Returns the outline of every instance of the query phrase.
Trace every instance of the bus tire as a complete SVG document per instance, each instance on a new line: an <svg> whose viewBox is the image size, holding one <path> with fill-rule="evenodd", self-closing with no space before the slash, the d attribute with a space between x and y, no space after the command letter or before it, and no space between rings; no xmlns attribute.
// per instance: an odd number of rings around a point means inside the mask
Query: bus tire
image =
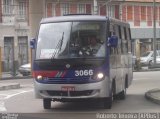
<svg viewBox="0 0 160 119"><path fill-rule="evenodd" d="M110 97L106 98L105 97L103 101L104 103L104 109L111 109L113 100L113 88L111 91Z"/></svg>
<svg viewBox="0 0 160 119"><path fill-rule="evenodd" d="M124 87L124 90L123 90L117 94L116 94L115 98L116 96L116 99L123 100L126 98L126 88L128 88L128 75L126 75Z"/></svg>
<svg viewBox="0 0 160 119"><path fill-rule="evenodd" d="M124 89L124 90L118 93L117 95L117 99L122 100L124 100L126 97L126 89Z"/></svg>
<svg viewBox="0 0 160 119"><path fill-rule="evenodd" d="M103 103L104 101L104 109L111 109L112 107L112 98L110 97L108 98L104 98Z"/></svg>
<svg viewBox="0 0 160 119"><path fill-rule="evenodd" d="M51 109L51 99L49 99L45 98L44 100L43 98L43 105L44 109Z"/></svg>

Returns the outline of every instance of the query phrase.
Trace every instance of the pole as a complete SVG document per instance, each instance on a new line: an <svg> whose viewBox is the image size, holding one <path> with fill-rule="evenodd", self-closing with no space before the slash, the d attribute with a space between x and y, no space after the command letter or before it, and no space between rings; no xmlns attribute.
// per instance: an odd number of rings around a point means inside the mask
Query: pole
<svg viewBox="0 0 160 119"><path fill-rule="evenodd" d="M154 67L156 64L156 14L155 10L156 12L155 0L153 0L153 43L154 57Z"/></svg>
<svg viewBox="0 0 160 119"><path fill-rule="evenodd" d="M0 48L0 79L2 79L2 56L1 58L2 55L1 50L1 46Z"/></svg>
<svg viewBox="0 0 160 119"><path fill-rule="evenodd" d="M31 76L32 74L33 62L33 51L30 47L30 58L31 70Z"/></svg>

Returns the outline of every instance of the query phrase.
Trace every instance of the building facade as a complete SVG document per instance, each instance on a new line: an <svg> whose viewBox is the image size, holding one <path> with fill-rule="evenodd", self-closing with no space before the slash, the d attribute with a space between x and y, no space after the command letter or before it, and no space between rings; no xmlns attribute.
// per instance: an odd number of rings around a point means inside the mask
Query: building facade
<svg viewBox="0 0 160 119"><path fill-rule="evenodd" d="M148 50L153 50L153 0L102 0L97 0L97 14L105 16L107 16L122 20L123 21L129 22L130 26L131 26L132 44L133 54L139 56ZM46 17L59 16L66 14L94 14L94 0L80 0L82 1L76 0L43 0L42 8L44 9L42 17ZM156 18L155 16L156 22L156 36L157 42L156 49L160 49L160 0L156 0ZM35 20L30 20L33 21Z"/></svg>
<svg viewBox="0 0 160 119"><path fill-rule="evenodd" d="M27 63L29 58L28 57L28 45L29 27L29 19L28 14L29 8L28 10L29 1L27 0L0 0L0 45L2 52L2 70L6 72L11 72L16 69L21 65Z"/></svg>
<svg viewBox="0 0 160 119"><path fill-rule="evenodd" d="M138 57L145 52L149 50L153 50L153 39L154 35L153 31L154 21L153 15L154 13L153 0L125 0L125 2L121 3L121 9L122 11L121 20L129 22L131 27L132 42L133 50L133 54L137 55ZM156 49L160 49L160 0L154 0L156 1L155 6L155 15L156 33Z"/></svg>
<svg viewBox="0 0 160 119"><path fill-rule="evenodd" d="M30 23L31 37L34 37L36 34L37 29L39 24L36 22L39 22L42 17L46 17L59 16L66 14L94 14L94 7L97 7L97 14L105 16L113 17L119 19L120 17L119 5L121 0L114 0L114 2L111 2L111 0L97 0L97 6L94 5L94 0L29 0L29 9L30 15L29 13ZM37 4L38 1L38 6ZM36 24L38 25L35 25Z"/></svg>
<svg viewBox="0 0 160 119"><path fill-rule="evenodd" d="M139 55L148 50L153 50L152 40L153 42L153 0L97 0L96 6L95 5L94 0L0 0L0 44L2 51L3 71L8 71L12 70L14 64L16 68L22 64L29 62L29 48L28 44L30 38L35 38L38 30L40 20L45 17L60 16L66 14L94 14L95 6L96 8L96 13L99 15L107 16L122 20L123 21L129 22L131 27L132 43L133 55ZM160 43L159 45L160 37L160 0L156 0L156 30L156 35L157 43L156 48L160 50Z"/></svg>

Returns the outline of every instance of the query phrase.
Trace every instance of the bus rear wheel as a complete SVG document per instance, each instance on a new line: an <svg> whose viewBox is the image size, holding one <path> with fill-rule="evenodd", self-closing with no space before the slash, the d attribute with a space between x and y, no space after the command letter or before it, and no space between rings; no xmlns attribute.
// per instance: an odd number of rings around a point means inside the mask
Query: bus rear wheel
<svg viewBox="0 0 160 119"><path fill-rule="evenodd" d="M126 89L124 89L124 90L115 95L115 99L122 100L124 100L126 97Z"/></svg>
<svg viewBox="0 0 160 119"><path fill-rule="evenodd" d="M44 99L43 100L43 105L44 109L51 109L51 99L46 98Z"/></svg>

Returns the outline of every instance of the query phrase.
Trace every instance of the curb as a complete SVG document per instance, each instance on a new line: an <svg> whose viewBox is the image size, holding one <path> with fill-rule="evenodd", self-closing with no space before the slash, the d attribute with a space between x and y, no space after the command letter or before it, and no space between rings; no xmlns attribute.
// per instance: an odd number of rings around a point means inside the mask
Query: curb
<svg viewBox="0 0 160 119"><path fill-rule="evenodd" d="M149 91L145 93L146 100L147 99L157 104L160 104L160 97L154 95L154 93L159 93L160 96L160 89L151 89L153 90L149 90Z"/></svg>
<svg viewBox="0 0 160 119"><path fill-rule="evenodd" d="M2 85L0 82L0 91L14 89L19 89L20 88L20 84L18 83L5 83L7 84L3 83Z"/></svg>
<svg viewBox="0 0 160 119"><path fill-rule="evenodd" d="M31 76L22 76L24 77L20 76L16 76L18 77L4 77L0 79L0 80L4 80L17 79L23 79L34 78Z"/></svg>
<svg viewBox="0 0 160 119"><path fill-rule="evenodd" d="M160 68L156 68L158 69L143 69L137 70L133 70L133 72L145 72L156 71L160 71Z"/></svg>

